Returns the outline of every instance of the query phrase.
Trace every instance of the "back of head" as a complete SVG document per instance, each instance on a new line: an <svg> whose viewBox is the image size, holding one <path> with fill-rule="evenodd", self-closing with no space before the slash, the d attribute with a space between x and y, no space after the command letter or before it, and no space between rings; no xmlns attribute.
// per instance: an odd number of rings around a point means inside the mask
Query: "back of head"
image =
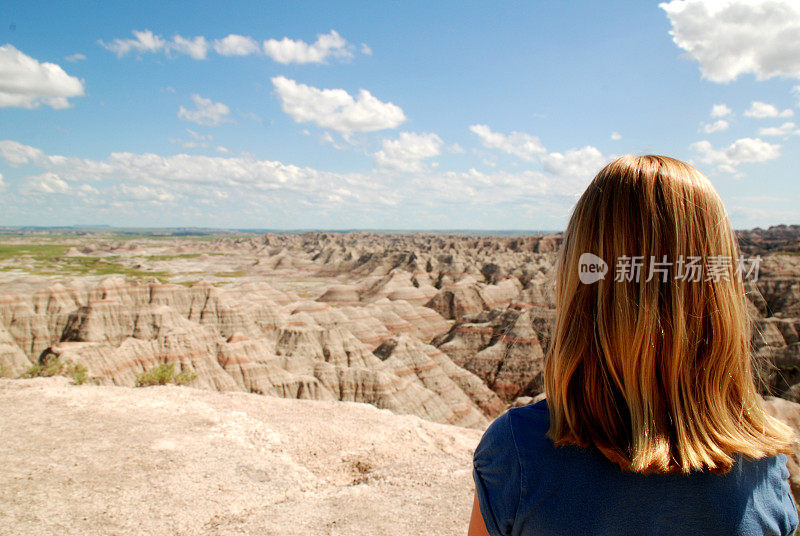
<svg viewBox="0 0 800 536"><path fill-rule="evenodd" d="M627 156L620 157L602 169L579 199L565 233L556 268L557 319L545 368L545 385L551 417L550 437L558 444L594 445L607 457L629 471L666 473L708 469L723 473L733 466L735 452L756 459L790 450L791 432L787 426L766 414L755 386L750 353L750 327L737 243L724 207L712 184L694 167L666 156ZM582 280L580 271L593 256L600 267L607 262L608 274Z"/></svg>

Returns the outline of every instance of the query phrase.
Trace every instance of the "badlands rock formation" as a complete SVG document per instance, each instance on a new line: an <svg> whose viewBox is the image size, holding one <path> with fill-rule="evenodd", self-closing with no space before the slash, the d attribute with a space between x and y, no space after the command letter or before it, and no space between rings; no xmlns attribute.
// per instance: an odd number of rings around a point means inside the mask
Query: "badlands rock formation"
<svg viewBox="0 0 800 536"><path fill-rule="evenodd" d="M92 382L131 385L139 372L163 361L176 361L180 368L198 372L196 386L219 390L238 390L289 397L362 401L447 422L485 424L457 403L452 409L419 375L401 377L374 353L380 346L396 337L409 336L422 345L434 345L456 365L474 374L494 393L469 391L468 397L487 419L496 415L496 408L541 391L542 360L549 348L554 307L553 268L561 235L491 236L439 234L311 233L217 238L209 241L153 240L110 241L95 237L73 241L64 259L107 259L126 269L169 275L177 284L130 282L118 278L22 279L0 285L0 365L13 376L49 351L88 365ZM799 225L737 232L745 255L762 255L757 281L747 284L754 324L752 345L764 380L763 393L800 401L800 256L792 254L800 240ZM439 407L409 405L410 396L421 388ZM412 346L393 343L405 353ZM26 265L18 260L10 268ZM440 372L452 382L452 374Z"/></svg>
<svg viewBox="0 0 800 536"><path fill-rule="evenodd" d="M0 398L4 406L14 410L0 412L0 468L0 535L51 536L118 536L261 535L335 535L418 534L465 535L472 503L472 453L482 433L478 430L446 425L350 402L282 399L239 392L219 392L172 386L141 388L69 385L64 377L27 380L0 380Z"/></svg>
<svg viewBox="0 0 800 536"><path fill-rule="evenodd" d="M7 336L2 357L6 366L20 372L43 355L52 354L86 366L91 383L133 386L138 374L163 362L176 363L176 369L194 371L198 376L193 385L219 391L245 391L284 397L365 402L439 422L481 427L488 423L481 407L494 412L502 406L496 396L476 377L455 365L439 351L433 359L425 349L425 342L450 325L433 310L401 300L378 299L365 306L335 308L321 301L297 300L263 283L250 283L222 290L203 282L187 287L176 285L127 283L120 277L105 279L96 287L54 285L31 296L5 296L0 302L0 322ZM400 337L404 342L388 361L372 353L378 345ZM413 337L413 345L406 344L404 337Z"/></svg>
<svg viewBox="0 0 800 536"><path fill-rule="evenodd" d="M381 361L368 356L390 338L405 335L438 348L456 364L477 376L505 403L541 392L541 365L549 346L554 307L553 268L561 235L493 236L313 232L215 239L207 241L103 240L99 237L74 241L64 259L113 259L118 265L145 273L175 273L173 280L184 284L124 283L118 278L97 281L84 278L0 286L0 364L17 374L48 350L87 363L93 382L131 385L137 373L158 362L174 360L200 374L196 386L214 389L237 389L281 396L361 400L396 408L404 406L404 389L428 389L418 377L413 387L402 387ZM800 225L737 232L745 255L762 255L757 281L748 284L754 322L752 345L764 377L763 393L800 401L800 256L793 254L800 242ZM497 401L478 403L473 393L474 407L497 407ZM440 408L433 413L453 420L455 414ZM424 416L433 410L406 408Z"/></svg>

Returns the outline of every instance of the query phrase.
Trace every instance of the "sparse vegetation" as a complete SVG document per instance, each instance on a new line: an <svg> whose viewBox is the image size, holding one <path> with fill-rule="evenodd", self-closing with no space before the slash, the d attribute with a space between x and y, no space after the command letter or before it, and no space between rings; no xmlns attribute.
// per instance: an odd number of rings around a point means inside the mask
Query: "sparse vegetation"
<svg viewBox="0 0 800 536"><path fill-rule="evenodd" d="M197 374L193 371L187 369L182 371L174 377L174 383L177 385L185 385L193 381L197 378Z"/></svg>
<svg viewBox="0 0 800 536"><path fill-rule="evenodd" d="M10 366L5 364L0 364L0 378L11 378L13 374L12 375L12 370Z"/></svg>
<svg viewBox="0 0 800 536"><path fill-rule="evenodd" d="M84 384L87 378L87 369L84 365L80 364L76 364L73 369L72 374L73 381L76 385L80 385Z"/></svg>
<svg viewBox="0 0 800 536"><path fill-rule="evenodd" d="M202 254L198 253L186 253L184 254L170 254L152 255L145 257L150 261L174 260L177 259L190 259L199 257Z"/></svg>
<svg viewBox="0 0 800 536"><path fill-rule="evenodd" d="M36 244L0 244L0 261L7 260L15 260L13 264L0 267L1 271L21 270L30 274L46 276L71 275L79 276L88 275L121 275L131 279L149 279L154 277L165 280L174 274L163 271L151 271L130 267L116 261L118 257L114 256L103 257L97 256L64 256L70 246L62 245Z"/></svg>
<svg viewBox="0 0 800 536"><path fill-rule="evenodd" d="M242 271L230 271L228 272L220 272L213 274L217 277L233 278L240 277L244 276L246 274Z"/></svg>
<svg viewBox="0 0 800 536"><path fill-rule="evenodd" d="M39 362L28 369L21 377L23 378L46 377L50 377L58 375L71 376L75 385L82 385L86 380L88 371L84 364L78 363L74 363L68 359L62 361L60 357L53 353L47 353Z"/></svg>
<svg viewBox="0 0 800 536"><path fill-rule="evenodd" d="M21 257L29 257L35 260L43 261L64 255L71 246L63 244L12 244L2 243L0 246L0 260L9 259L15 259Z"/></svg>
<svg viewBox="0 0 800 536"><path fill-rule="evenodd" d="M136 381L136 387L142 387L156 385L165 385L169 383L173 383L177 385L185 385L196 379L198 374L188 369L182 371L176 375L174 369L174 362L169 363L163 363L149 370L139 374Z"/></svg>

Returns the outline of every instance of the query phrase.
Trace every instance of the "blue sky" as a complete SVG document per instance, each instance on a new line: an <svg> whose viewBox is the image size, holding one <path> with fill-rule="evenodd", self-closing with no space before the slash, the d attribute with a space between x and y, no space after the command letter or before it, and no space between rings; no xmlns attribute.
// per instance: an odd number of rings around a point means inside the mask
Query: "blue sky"
<svg viewBox="0 0 800 536"><path fill-rule="evenodd" d="M601 166L622 153L660 153L692 162L714 182L737 229L800 221L800 143L800 6L788 0L676 0L669 2L358 2L120 3L7 2L0 12L0 225L200 226L232 228L563 229L576 199Z"/></svg>

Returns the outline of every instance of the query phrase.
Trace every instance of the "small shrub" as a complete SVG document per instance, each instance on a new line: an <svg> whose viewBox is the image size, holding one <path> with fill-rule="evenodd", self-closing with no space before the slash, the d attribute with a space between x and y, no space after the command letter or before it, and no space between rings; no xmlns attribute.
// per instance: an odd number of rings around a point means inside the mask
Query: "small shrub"
<svg viewBox="0 0 800 536"><path fill-rule="evenodd" d="M78 363L74 363L68 359L62 361L55 353L48 353L40 359L40 363L31 366L21 377L25 378L44 377L50 377L58 375L64 375L71 376L75 384L80 385L84 383L88 377L88 370L85 365Z"/></svg>
<svg viewBox="0 0 800 536"><path fill-rule="evenodd" d="M174 383L177 385L185 385L197 379L198 375L193 371L186 369L188 370L184 370L174 377Z"/></svg>
<svg viewBox="0 0 800 536"><path fill-rule="evenodd" d="M71 373L73 381L76 385L80 385L84 384L87 378L87 369L84 365L80 364L76 364L73 368Z"/></svg>
<svg viewBox="0 0 800 536"><path fill-rule="evenodd" d="M41 365L40 376L49 377L55 376L61 374L70 363L62 362L56 354L48 353L41 361Z"/></svg>
<svg viewBox="0 0 800 536"><path fill-rule="evenodd" d="M174 376L174 363L163 363L153 368L138 375L135 386L140 387L154 385L164 385L171 382Z"/></svg>
<svg viewBox="0 0 800 536"><path fill-rule="evenodd" d="M42 365L34 364L24 372L21 376L23 378L32 378L37 377L41 375Z"/></svg>
<svg viewBox="0 0 800 536"><path fill-rule="evenodd" d="M41 358L40 358L39 363L32 365L22 376L23 378L46 377L55 376L63 371L64 365L56 354L48 353Z"/></svg>
<svg viewBox="0 0 800 536"><path fill-rule="evenodd" d="M136 386L140 387L156 385L164 385L169 383L173 383L177 385L186 385L197 378L197 373L187 369L181 372L176 375L174 371L174 362L163 363L149 370L139 374L136 381Z"/></svg>

